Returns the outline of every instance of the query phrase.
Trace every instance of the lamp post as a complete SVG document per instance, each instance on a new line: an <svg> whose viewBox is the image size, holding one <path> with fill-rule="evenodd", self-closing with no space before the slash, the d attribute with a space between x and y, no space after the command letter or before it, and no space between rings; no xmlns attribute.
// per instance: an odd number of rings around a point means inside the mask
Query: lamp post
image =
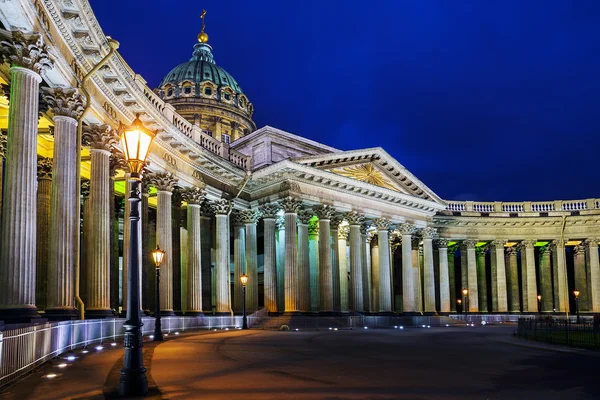
<svg viewBox="0 0 600 400"><path fill-rule="evenodd" d="M151 253L156 266L156 274L155 297L155 321L154 334L153 341L163 341L161 322L160 307L160 264L161 264L165 254L165 252L159 248L158 244L154 251L151 252Z"/></svg>
<svg viewBox="0 0 600 400"><path fill-rule="evenodd" d="M576 312L577 322L578 324L580 319L579 316L579 311L578 300L580 293L580 291L576 289L573 291L575 298L575 304Z"/></svg>
<svg viewBox="0 0 600 400"><path fill-rule="evenodd" d="M463 294L463 299L464 309L465 315L468 315L468 292L467 288L463 288L462 292Z"/></svg>
<svg viewBox="0 0 600 400"><path fill-rule="evenodd" d="M130 227L128 263L128 291L124 341L124 362L120 377L119 396L134 396L143 395L148 392L148 384L142 354L142 323L140 310L139 285L140 278L138 261L138 251L141 245L138 233L138 226L140 218L140 195L139 186L141 179L141 173L151 143L156 133L145 128L138 114L130 126L121 129L121 143L130 171L130 182L131 190L128 198L131 208L129 219Z"/></svg>
<svg viewBox="0 0 600 400"><path fill-rule="evenodd" d="M462 306L462 301L461 299L457 299L457 303L460 308L460 311L461 313L465 311L464 310Z"/></svg>
<svg viewBox="0 0 600 400"><path fill-rule="evenodd" d="M249 277L243 273L240 277L240 279L242 284L243 292L243 320L242 329L249 329L247 322L246 309L246 285L248 281Z"/></svg>
<svg viewBox="0 0 600 400"><path fill-rule="evenodd" d="M542 296L538 294L537 296L538 304L538 312L541 316L542 312L541 303Z"/></svg>

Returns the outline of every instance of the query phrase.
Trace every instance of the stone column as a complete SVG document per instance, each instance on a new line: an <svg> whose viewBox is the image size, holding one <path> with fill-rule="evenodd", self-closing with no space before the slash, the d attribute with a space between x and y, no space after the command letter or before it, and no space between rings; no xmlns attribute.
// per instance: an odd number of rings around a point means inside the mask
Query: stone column
<svg viewBox="0 0 600 400"><path fill-rule="evenodd" d="M89 179L82 178L81 181L81 197L82 223L81 235L80 266L80 297L86 306L88 301L87 290L87 283L88 279L87 275L88 271L87 267L90 262L90 258L92 234L92 217L93 211L90 202L90 183ZM47 259L48 253L44 253L43 258Z"/></svg>
<svg viewBox="0 0 600 400"><path fill-rule="evenodd" d="M437 232L437 230L428 226L420 231L423 239L424 274L423 272L424 284L424 313L436 313L435 294L434 263L433 258L433 247L432 243L433 237Z"/></svg>
<svg viewBox="0 0 600 400"><path fill-rule="evenodd" d="M587 246L589 257L590 282L591 290L591 308L594 313L600 312L600 266L598 248L598 239L596 238L586 239L585 243Z"/></svg>
<svg viewBox="0 0 600 400"><path fill-rule="evenodd" d="M543 246L539 248L539 263L540 285L541 305L540 311L545 312L552 312L553 310L552 276L551 267L551 250L549 246Z"/></svg>
<svg viewBox="0 0 600 400"><path fill-rule="evenodd" d="M320 303L319 312L333 312L333 278L331 254L331 236L330 221L333 216L335 210L327 205L314 206L314 211L319 219L319 271L320 293Z"/></svg>
<svg viewBox="0 0 600 400"><path fill-rule="evenodd" d="M450 306L451 312L457 312L457 298L456 289L455 266L455 254L458 248L456 244L448 247L448 270L450 290Z"/></svg>
<svg viewBox="0 0 600 400"><path fill-rule="evenodd" d="M479 312L488 312L488 302L487 287L486 264L486 251L484 246L476 247L476 261L478 289L478 296Z"/></svg>
<svg viewBox="0 0 600 400"><path fill-rule="evenodd" d="M333 298L333 307L335 312L341 312L340 287L339 243L338 243L339 227L343 220L341 216L337 215L330 220L331 232L331 246L332 272Z"/></svg>
<svg viewBox="0 0 600 400"><path fill-rule="evenodd" d="M379 276L378 311L384 313L390 313L393 311L392 300L391 266L389 236L388 231L390 227L390 221L386 218L379 218L375 220L375 225L377 229L378 237L377 241L378 245Z"/></svg>
<svg viewBox="0 0 600 400"><path fill-rule="evenodd" d="M309 245L309 257L310 279L310 311L318 312L320 304L320 294L319 271L319 231L318 220L315 218L309 221L308 229Z"/></svg>
<svg viewBox="0 0 600 400"><path fill-rule="evenodd" d="M379 236L376 232L372 237L371 242L371 285L370 290L372 298L370 303L371 307L370 312L378 312L380 308L380 273L380 261Z"/></svg>
<svg viewBox="0 0 600 400"><path fill-rule="evenodd" d="M216 315L230 315L230 298L229 294L230 288L230 262L229 233L229 214L233 204L228 200L222 199L213 203L213 207L216 217L216 310Z"/></svg>
<svg viewBox="0 0 600 400"><path fill-rule="evenodd" d="M129 201L125 199L127 193L122 197L115 196L115 180L119 170L123 170L126 174L129 170L128 165L124 158L123 154L114 149L110 157L110 191L111 195L110 220L111 231L110 238L111 259L110 264L110 285L111 309L118 312L119 309L121 288L120 281L121 273L120 250L120 232L119 215ZM142 195L147 194L149 189L147 177L143 176L142 185ZM82 279L87 268L83 268L88 263L81 262L81 277ZM86 244L85 249L81 247L82 256L90 246ZM144 223L145 214L142 211L141 222ZM152 261L152 275L154 276L155 266ZM130 225L124 219L123 233L125 230L125 225ZM80 283L80 291L86 286ZM151 296L152 304L154 304L154 296ZM123 260L127 259L127 254L124 254ZM144 202L144 198L142 198L142 205ZM87 226L91 225L90 221ZM84 228L86 223L84 220ZM82 299L86 302L85 298Z"/></svg>
<svg viewBox="0 0 600 400"><path fill-rule="evenodd" d="M350 250L350 283L351 287L350 294L350 309L355 312L363 312L363 291L361 241L361 235L360 230L363 217L353 210L345 215L350 226L349 230Z"/></svg>
<svg viewBox="0 0 600 400"><path fill-rule="evenodd" d="M363 308L365 312L371 311L371 303L370 305L371 295L370 291L371 283L371 267L370 244L370 240L371 238L369 230L371 226L371 222L364 222L361 226L361 248L362 270L363 303Z"/></svg>
<svg viewBox="0 0 600 400"><path fill-rule="evenodd" d="M340 286L340 306L341 312L348 312L349 308L349 303L348 296L349 292L348 287L348 266L347 247L347 243L349 232L349 225L341 225L338 229L338 248L339 264Z"/></svg>
<svg viewBox="0 0 600 400"><path fill-rule="evenodd" d="M557 277L557 284L554 289L554 291L558 291L557 301L555 306L559 312L569 312L569 294L566 268L565 245L565 240L557 239L552 242L553 250L553 254L555 255L556 259L554 272Z"/></svg>
<svg viewBox="0 0 600 400"><path fill-rule="evenodd" d="M412 224L404 223L399 226L398 229L400 231L402 239L402 276L403 298L403 313L413 313L416 311L415 296L415 289L413 269L412 250L412 233L416 230Z"/></svg>
<svg viewBox="0 0 600 400"><path fill-rule="evenodd" d="M299 280L299 310L302 312L309 312L311 308L310 267L309 242L308 229L308 225L314 214L311 210L300 210L298 213L298 258Z"/></svg>
<svg viewBox="0 0 600 400"><path fill-rule="evenodd" d="M423 312L423 302L422 279L422 272L423 268L422 263L422 249L420 246L420 238L415 236L412 239L411 247L412 263L413 267L412 269L414 286L415 298L415 311L421 313Z"/></svg>
<svg viewBox="0 0 600 400"><path fill-rule="evenodd" d="M513 313L520 311L519 280L518 279L517 250L516 247L506 247L505 259L507 267L507 278L508 310Z"/></svg>
<svg viewBox="0 0 600 400"><path fill-rule="evenodd" d="M461 258L466 258L467 283L468 295L468 304L469 312L479 312L479 296L477 275L476 252L475 247L478 241L470 239L468 239L463 241L461 249Z"/></svg>
<svg viewBox="0 0 600 400"><path fill-rule="evenodd" d="M492 271L496 277L494 286L496 289L496 299L495 303L497 308L493 309L493 311L504 313L508 312L507 281L507 274L505 262L504 247L508 241L496 238L491 244L494 250L493 255L495 262L495 270Z"/></svg>
<svg viewBox="0 0 600 400"><path fill-rule="evenodd" d="M585 246L580 244L574 247L574 288L580 291L578 308L580 312L585 312L590 311L590 297L587 288L587 276L586 267Z"/></svg>
<svg viewBox="0 0 600 400"><path fill-rule="evenodd" d="M538 305L537 296L538 295L537 288L535 258L534 247L537 240L526 240L521 243L525 246L526 258L526 266L527 270L526 274L527 292L527 310L530 312L537 312Z"/></svg>
<svg viewBox="0 0 600 400"><path fill-rule="evenodd" d="M91 166L90 171L90 197L89 201L91 210L91 240L86 265L80 267L87 269L87 283L86 318L91 319L108 317L113 315L110 305L110 237L111 233L110 220L111 199L110 194L110 159L111 151L117 142L117 136L108 125L91 125L84 127L82 139L84 145L90 147Z"/></svg>
<svg viewBox="0 0 600 400"><path fill-rule="evenodd" d="M36 252L36 305L39 310L44 310L46 306L48 257L50 230L50 209L52 178L52 158L39 157L37 167L38 180L37 197L37 229Z"/></svg>
<svg viewBox="0 0 600 400"><path fill-rule="evenodd" d="M48 57L47 49L40 34L25 34L19 31L13 31L6 34L2 31L0 39L0 58L12 65L9 70L10 78L10 87L7 146L3 181L2 220L2 233L0 237L0 282L4 282L0 295L0 319L7 323L16 322L26 322L39 317L35 304L36 260L36 200L37 131L38 115L40 74L53 67Z"/></svg>
<svg viewBox="0 0 600 400"><path fill-rule="evenodd" d="M277 213L280 209L278 205L274 204L266 204L260 208L264 224L264 306L270 313L278 313L277 296L277 284L276 261L276 238L275 233Z"/></svg>
<svg viewBox="0 0 600 400"><path fill-rule="evenodd" d="M516 245L516 249L519 251L520 255L521 263L520 262L521 268L521 302L521 312L528 312L527 282L527 255L525 247L522 241L520 244Z"/></svg>
<svg viewBox="0 0 600 400"><path fill-rule="evenodd" d="M66 89L57 88L44 90L44 99L51 108L54 114L53 120L55 127L54 139L50 230L52 234L50 238L49 257L47 306L45 316L51 319L75 319L77 314L74 306L75 248L75 239L79 233L79 217L72 212L76 207L76 185L75 172L77 164L76 154L77 140L77 119L83 110L82 99L76 89ZM93 192L89 200L92 201ZM88 276L88 281L93 277Z"/></svg>
<svg viewBox="0 0 600 400"><path fill-rule="evenodd" d="M242 214L244 219L246 236L245 241L246 246L245 253L246 257L245 266L246 274L249 278L246 290L246 304L248 313L253 313L258 310L258 267L257 244L257 237L256 224L259 217L259 214L257 210L245 210Z"/></svg>
<svg viewBox="0 0 600 400"><path fill-rule="evenodd" d="M289 197L281 201L285 217L285 308L285 313L295 313L299 311L299 299L297 247L297 214L301 206L301 202L295 198Z"/></svg>
<svg viewBox="0 0 600 400"><path fill-rule="evenodd" d="M205 199L201 205L201 261L202 267L201 271L202 287L202 304L204 312L212 314L212 301L211 258L211 244L212 240L211 227L211 222L213 211L209 201Z"/></svg>
<svg viewBox="0 0 600 400"><path fill-rule="evenodd" d="M172 272L171 276L173 296L173 308L176 315L181 315L182 311L182 261L181 230L182 217L181 214L181 205L182 201L179 187L175 187L172 193L171 199L172 215L172 268Z"/></svg>
<svg viewBox="0 0 600 400"><path fill-rule="evenodd" d="M161 315L174 315L173 302L173 245L172 236L173 232L172 225L172 204L171 197L177 181L170 172L157 172L148 177L157 190L157 231L156 244L166 253L160 267L160 305ZM124 276L128 276L125 273L124 267ZM123 295L125 299L125 289Z"/></svg>
<svg viewBox="0 0 600 400"><path fill-rule="evenodd" d="M234 232L233 234L234 240L233 244L234 246L234 274L233 309L235 313L242 313L242 286L240 278L245 272L246 268L245 247L246 249L245 236L245 228L243 215L236 210L231 214L232 224Z"/></svg>
<svg viewBox="0 0 600 400"><path fill-rule="evenodd" d="M491 308L488 310L491 312L497 312L498 308L497 277L498 277L497 268L497 263L496 248L493 243L489 243L485 248L490 251L490 280L491 282L490 287L490 291L488 297L490 300Z"/></svg>
<svg viewBox="0 0 600 400"><path fill-rule="evenodd" d="M187 251L187 292L186 315L202 315L203 311L202 300L203 300L202 291L202 236L201 217L202 213L201 206L205 198L205 193L201 188L195 187L190 188L185 188L181 190L182 199L187 202L187 232L188 236Z"/></svg>
<svg viewBox="0 0 600 400"><path fill-rule="evenodd" d="M450 287L448 255L448 247L449 239L438 239L435 244L438 251L439 266L440 302L440 312L445 313L449 313L451 310Z"/></svg>
<svg viewBox="0 0 600 400"><path fill-rule="evenodd" d="M280 313L283 313L285 309L285 235L285 219L283 216L279 216L276 220L276 263L277 307Z"/></svg>
<svg viewBox="0 0 600 400"><path fill-rule="evenodd" d="M155 308L155 293L154 288L156 283L155 278L156 268L150 253L156 248L150 244L150 215L149 200L150 182L147 177L144 177L143 173L140 185L141 197L141 212L140 216L141 220L142 232L141 240L142 244L142 277L141 275L142 289L141 293L142 299L142 309L148 316ZM114 276L113 270L115 269L111 260L111 292L113 292L112 288ZM111 179L111 187L114 187L114 181ZM111 195L114 196L114 189ZM113 219L111 217L111 225ZM112 204L116 203L113 200ZM114 214L114 207L112 211Z"/></svg>

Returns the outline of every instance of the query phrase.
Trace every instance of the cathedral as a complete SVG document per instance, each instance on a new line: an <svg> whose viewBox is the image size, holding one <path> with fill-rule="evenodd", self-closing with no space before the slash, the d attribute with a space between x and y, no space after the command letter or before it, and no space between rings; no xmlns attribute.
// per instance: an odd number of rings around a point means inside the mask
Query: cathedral
<svg viewBox="0 0 600 400"><path fill-rule="evenodd" d="M149 314L156 308L155 265L150 254L158 246L166 253L160 266L159 305L162 315L230 315L242 312L242 275L247 275L246 296L248 313L263 309L274 315L450 315L460 313L539 313L600 312L600 199L505 202L445 201L380 147L343 151L270 126L256 127L252 97L217 61L220 48L212 49L203 16L200 34L189 39L191 55L165 75L158 87L151 87L120 55L118 42L105 35L88 0L9 0L0 2L0 153L1 157L0 320L5 324L116 317L127 309L130 237L142 238L137 253L141 309ZM118 133L138 117L147 129L157 132L141 175L140 231L130 233L129 172Z"/></svg>

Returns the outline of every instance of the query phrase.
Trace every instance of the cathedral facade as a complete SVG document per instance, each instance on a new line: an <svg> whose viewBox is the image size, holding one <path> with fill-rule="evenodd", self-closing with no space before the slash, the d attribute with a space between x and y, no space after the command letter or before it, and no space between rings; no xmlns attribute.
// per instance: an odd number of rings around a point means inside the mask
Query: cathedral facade
<svg viewBox="0 0 600 400"><path fill-rule="evenodd" d="M228 315L242 310L240 275L248 274L247 303L250 313L264 307L271 313L371 313L375 314L536 313L600 312L600 281L599 242L600 199L505 202L444 201L381 147L344 151L268 126L257 129L250 94L216 61L203 25L189 60L174 67L154 89L118 54L119 43L104 34L87 0L6 0L0 5L0 115L2 170L0 257L0 319L8 323L47 319L102 318L115 315L126 308L129 241L128 171L118 139L118 129L138 116L147 128L158 131L143 172L139 259L142 309L154 310L155 266L149 254L157 245L167 253L161 267L160 308L163 315Z"/></svg>

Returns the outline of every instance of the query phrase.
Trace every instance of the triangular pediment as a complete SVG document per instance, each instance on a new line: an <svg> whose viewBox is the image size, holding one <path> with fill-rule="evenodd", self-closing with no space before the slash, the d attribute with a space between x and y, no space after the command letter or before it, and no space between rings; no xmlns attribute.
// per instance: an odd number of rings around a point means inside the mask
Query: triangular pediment
<svg viewBox="0 0 600 400"><path fill-rule="evenodd" d="M323 154L293 159L294 162L309 166L363 182L427 200L443 203L440 197L438 196L422 182L402 165L381 148L374 148Z"/></svg>

